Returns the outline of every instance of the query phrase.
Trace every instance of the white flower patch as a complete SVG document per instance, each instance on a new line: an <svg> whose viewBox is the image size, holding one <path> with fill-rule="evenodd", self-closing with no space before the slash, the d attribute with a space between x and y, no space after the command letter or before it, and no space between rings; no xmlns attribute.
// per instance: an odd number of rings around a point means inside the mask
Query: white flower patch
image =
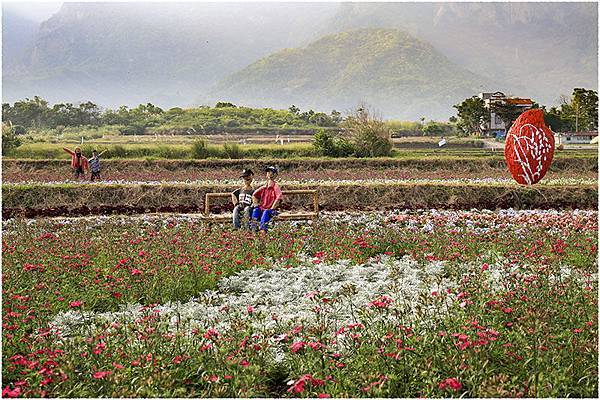
<svg viewBox="0 0 600 400"><path fill-rule="evenodd" d="M220 282L217 291L207 291L185 303L171 302L153 307L162 322L167 323L171 332L213 328L222 333L232 329L232 322L242 320L249 322L254 332L268 332L273 337L284 332L293 324L299 324L309 327L327 320L328 329L332 334L343 325L360 322L358 310L367 308L370 302L384 295L395 299L394 307L401 311L402 324L410 323L417 307L424 307L419 303L422 295L430 296L433 291L439 292L454 288L456 284L442 277L444 266L442 262L430 263L424 267L408 257L396 259L384 255L370 260L366 264L352 266L349 261L340 261L329 264L313 264L314 259L306 257L302 266L287 269L276 265L271 269L254 269L243 271ZM51 326L66 337L103 323L134 322L148 313L147 309L140 305L126 304L117 312L98 313L71 311L59 314L51 321ZM322 307L322 312L316 314L314 306ZM439 314L440 310L420 310Z"/></svg>

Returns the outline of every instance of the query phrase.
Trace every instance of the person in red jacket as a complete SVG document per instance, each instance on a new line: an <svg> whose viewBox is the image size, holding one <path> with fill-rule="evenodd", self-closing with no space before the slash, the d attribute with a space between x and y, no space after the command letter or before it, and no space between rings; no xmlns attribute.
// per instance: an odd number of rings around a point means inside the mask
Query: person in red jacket
<svg viewBox="0 0 600 400"><path fill-rule="evenodd" d="M89 170L89 166L88 159L82 155L80 147L76 147L74 151L64 148L62 149L71 155L71 167L73 171L74 177L77 179L85 175L85 173Z"/></svg>
<svg viewBox="0 0 600 400"><path fill-rule="evenodd" d="M278 174L278 170L275 166L270 166L265 169L267 176L267 184L256 190L253 195L253 201L255 208L253 209L250 229L257 231L257 222L260 221L259 229L266 232L268 228L268 224L272 217L277 214L277 209L282 198L282 192L275 180Z"/></svg>

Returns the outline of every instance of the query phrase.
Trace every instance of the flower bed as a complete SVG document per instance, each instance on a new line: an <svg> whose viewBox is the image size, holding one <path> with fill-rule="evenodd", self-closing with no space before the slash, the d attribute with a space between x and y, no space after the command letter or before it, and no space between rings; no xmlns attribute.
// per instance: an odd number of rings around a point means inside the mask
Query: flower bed
<svg viewBox="0 0 600 400"><path fill-rule="evenodd" d="M258 173L267 165L274 164L280 166L284 179L295 180L317 179L334 180L373 179L456 178L510 178L503 157L490 157L468 158L428 157L420 155L420 158L400 159L353 159L333 160L319 159L297 160L178 160L174 161L160 160L147 161L139 160L103 160L103 179L110 180L143 181L236 180L242 168L252 168ZM35 181L42 182L61 181L72 177L68 162L61 160L3 160L3 176L4 182L20 182ZM556 157L547 178L579 178L597 179L597 157L580 157L566 158Z"/></svg>
<svg viewBox="0 0 600 400"><path fill-rule="evenodd" d="M545 184L527 187L503 180L435 180L424 180L334 181L280 182L282 189L316 189L319 193L319 207L324 210L377 210L403 208L408 209L431 208L467 209L478 208L496 209L507 208L568 208L597 209L598 186L594 181L548 180ZM203 210L205 194L209 192L229 192L238 186L233 183L211 182L165 183L161 182L139 183L63 183L3 184L3 218L21 215L30 217L42 215L82 215L103 212L136 213L169 211L196 212ZM283 210L303 210L312 206L311 199L300 197L288 197L283 204ZM231 209L231 204L225 199L216 205L212 212L219 212Z"/></svg>
<svg viewBox="0 0 600 400"><path fill-rule="evenodd" d="M319 224L279 223L265 236L208 227L196 216L91 217L44 220L8 220L3 225L3 396L98 397L281 397L518 397L597 397L597 247L597 211L516 210L488 211L397 211L324 214Z"/></svg>

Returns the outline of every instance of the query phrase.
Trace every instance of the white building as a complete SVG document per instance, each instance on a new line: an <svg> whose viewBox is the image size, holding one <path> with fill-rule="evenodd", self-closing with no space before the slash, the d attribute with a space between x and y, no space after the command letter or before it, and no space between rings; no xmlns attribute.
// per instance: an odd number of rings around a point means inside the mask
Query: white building
<svg viewBox="0 0 600 400"><path fill-rule="evenodd" d="M526 98L512 97L508 97L502 92L495 92L491 93L480 93L478 97L482 99L484 102L486 109L491 110L491 106L494 104L509 104L514 105L522 109L522 112L529 109L533 106L533 100ZM482 127L485 135L492 136L504 136L506 133L506 126L500 117L490 110L489 119Z"/></svg>
<svg viewBox="0 0 600 400"><path fill-rule="evenodd" d="M556 132L555 135L555 144L557 145L564 144L562 145L575 144L589 144L598 137L598 132Z"/></svg>

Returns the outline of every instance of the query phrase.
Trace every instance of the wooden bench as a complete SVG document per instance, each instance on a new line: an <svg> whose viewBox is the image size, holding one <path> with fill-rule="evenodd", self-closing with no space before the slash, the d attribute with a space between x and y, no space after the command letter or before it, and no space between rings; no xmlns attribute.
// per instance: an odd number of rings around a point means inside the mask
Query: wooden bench
<svg viewBox="0 0 600 400"><path fill-rule="evenodd" d="M282 192L285 199L285 196L308 195L312 195L313 205L313 212L301 212L295 213L284 211L285 212L280 212L272 219L277 220L317 220L319 211L318 198L318 194L317 190L284 190ZM205 197L204 212L203 217L207 220L217 222L232 221L232 213L224 214L211 214L210 212L211 200L219 198L231 198L231 193L206 193Z"/></svg>

